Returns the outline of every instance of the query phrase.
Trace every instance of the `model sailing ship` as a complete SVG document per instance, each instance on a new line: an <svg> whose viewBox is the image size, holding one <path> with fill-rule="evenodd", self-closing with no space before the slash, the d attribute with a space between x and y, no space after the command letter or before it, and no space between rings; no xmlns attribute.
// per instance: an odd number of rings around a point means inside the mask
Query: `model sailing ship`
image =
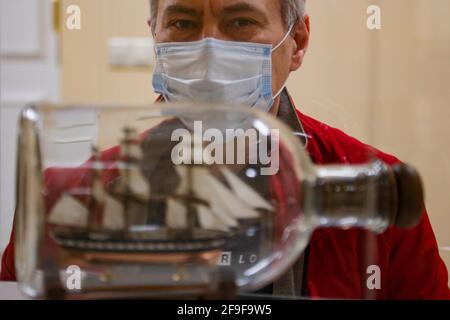
<svg viewBox="0 0 450 320"><path fill-rule="evenodd" d="M178 187L170 194L160 194L153 192L149 181L145 178L140 166L143 156L143 151L136 131L126 127L120 149L121 162L118 169L120 173L117 183L107 190L101 180L102 168L98 151L94 147L93 175L89 200L86 205L71 194L64 194L54 206L49 215L52 236L58 245L66 249L94 252L133 253L169 253L204 252L223 248L232 236L240 232L245 232L246 222L251 221L258 223L270 223L271 219L263 218L274 209L265 199L223 165L219 169L222 180L210 171L207 165L183 165L174 167L179 178ZM163 213L163 224L148 223L156 212L150 204L155 202L165 204L159 207Z"/></svg>

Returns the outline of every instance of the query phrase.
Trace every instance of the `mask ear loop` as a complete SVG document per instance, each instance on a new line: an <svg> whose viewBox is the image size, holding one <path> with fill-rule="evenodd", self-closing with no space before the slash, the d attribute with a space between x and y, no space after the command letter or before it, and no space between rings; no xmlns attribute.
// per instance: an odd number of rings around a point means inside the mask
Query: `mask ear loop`
<svg viewBox="0 0 450 320"><path fill-rule="evenodd" d="M292 24L289 28L287 32L281 41L272 49L272 54L275 51L284 44L284 43L290 35L294 27L295 23L293 24Z"/></svg>
<svg viewBox="0 0 450 320"><path fill-rule="evenodd" d="M279 97L285 88L286 88L287 84L287 80L286 80L283 85L282 85L280 90L273 96L273 100L274 100Z"/></svg>
<svg viewBox="0 0 450 320"><path fill-rule="evenodd" d="M296 23L295 21L289 28L287 32L281 41L272 49L272 53L275 51L284 44L284 43L290 35ZM277 93L273 96L273 100L275 100L283 91L286 87L287 83L288 80L286 78L286 80Z"/></svg>

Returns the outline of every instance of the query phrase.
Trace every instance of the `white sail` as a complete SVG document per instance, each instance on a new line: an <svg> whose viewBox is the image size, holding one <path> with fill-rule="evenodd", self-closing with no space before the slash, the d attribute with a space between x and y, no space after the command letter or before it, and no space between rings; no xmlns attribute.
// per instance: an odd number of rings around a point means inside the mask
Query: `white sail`
<svg viewBox="0 0 450 320"><path fill-rule="evenodd" d="M141 198L141 199L148 200L150 196L150 186L148 182L144 177L140 171L138 168L129 171L129 179L128 183L132 193L133 194Z"/></svg>
<svg viewBox="0 0 450 320"><path fill-rule="evenodd" d="M216 198L212 198L210 202L210 206L209 209L213 215L215 215L217 219L221 221L223 225L224 225L228 228L235 228L239 225L237 220L231 215L227 212L227 211Z"/></svg>
<svg viewBox="0 0 450 320"><path fill-rule="evenodd" d="M124 228L125 224L124 213L124 209L122 203L108 194L105 189L100 177L102 171L98 170L96 174L92 183L92 197L96 200L99 205L103 207L103 212L102 224L105 229L110 230L120 230Z"/></svg>
<svg viewBox="0 0 450 320"><path fill-rule="evenodd" d="M143 157L143 155L141 147L139 144L133 144L129 143L127 144L122 144L121 147L121 155L124 157L129 157L136 160L141 160Z"/></svg>
<svg viewBox="0 0 450 320"><path fill-rule="evenodd" d="M134 168L124 169L128 171L126 173L122 169L122 177L126 174L128 175L127 182L128 186L125 185L125 179L123 178L121 180L117 191L121 193L126 193L127 190L134 196L138 198L143 201L148 201L150 197L150 186L148 182L141 173L140 168Z"/></svg>
<svg viewBox="0 0 450 320"><path fill-rule="evenodd" d="M92 197L97 201L100 203L104 203L106 198L106 192L104 189L103 183L102 182L98 176L97 175L94 179L92 186Z"/></svg>
<svg viewBox="0 0 450 320"><path fill-rule="evenodd" d="M202 226L206 228L209 223L215 226L212 230L227 230L233 227L237 227L238 223L234 215L228 212L222 204L215 191L208 183L208 179L214 179L210 174L208 170L203 168L193 167L189 168L185 166L178 166L177 171L180 176L181 181L177 189L177 194L187 194L189 190L188 183L188 170L191 170L192 178L192 190L195 195L204 199L209 202L209 209L203 206L197 206L197 208L203 208L198 212L200 220ZM212 216L208 220L207 215ZM200 218L200 211L202 216Z"/></svg>
<svg viewBox="0 0 450 320"><path fill-rule="evenodd" d="M220 206L227 210L231 215L237 219L254 219L259 217L259 213L254 209L245 204L244 202L215 178L211 176L209 180L209 183L212 189L214 189L217 197L217 201L219 202Z"/></svg>
<svg viewBox="0 0 450 320"><path fill-rule="evenodd" d="M129 166L121 169L122 175L123 177L125 174L124 170L128 176L127 182L128 186L124 185L124 180L122 180L122 183L119 188L121 192L125 192L127 190L133 195L139 198L144 201L148 201L150 197L150 186L147 180L146 180L138 166ZM121 155L126 158L131 158L138 161L143 158L143 154L141 146L138 141L139 137L135 130L129 130L127 140L121 144Z"/></svg>
<svg viewBox="0 0 450 320"><path fill-rule="evenodd" d="M252 198L245 202L234 192L228 188L210 173L209 169L198 167L177 166L176 169L180 177L180 183L175 194L187 194L189 191L189 174L192 174L192 191L196 196L206 200L210 206L198 205L197 210L200 224L203 228L213 230L225 231L239 226L238 219L254 219L260 216L256 208L273 209L266 201L252 190L245 190L245 194ZM185 210L182 203L177 203L179 208L175 209L175 205L171 204L168 212L171 216L170 221L175 221L175 213ZM234 177L234 179L229 185L237 188L243 186L248 189L251 189L241 181L237 182L238 178ZM233 174L229 171L227 179L232 179ZM176 222L172 222L168 225L172 226Z"/></svg>
<svg viewBox="0 0 450 320"><path fill-rule="evenodd" d="M59 225L63 226L74 227L79 227L83 228L87 226L88 222L88 209L79 201L73 197L65 194L60 199L55 205L51 211L49 218L50 223Z"/></svg>
<svg viewBox="0 0 450 320"><path fill-rule="evenodd" d="M129 129L125 134L126 141L121 142L121 155L126 157L130 157L135 159L140 161L143 157L142 150L141 146L139 142L140 139L138 134L136 130L132 129Z"/></svg>
<svg viewBox="0 0 450 320"><path fill-rule="evenodd" d="M167 199L166 220L166 224L168 228L175 229L187 229L188 227L187 207L181 202L171 199Z"/></svg>
<svg viewBox="0 0 450 320"><path fill-rule="evenodd" d="M203 228L208 230L223 231L225 232L229 230L229 227L215 214L209 209L207 207L203 206L197 206L197 210L200 224Z"/></svg>
<svg viewBox="0 0 450 320"><path fill-rule="evenodd" d="M103 202L104 207L103 212L103 228L110 230L121 230L125 227L124 210L122 203L111 196L105 193L104 204Z"/></svg>
<svg viewBox="0 0 450 320"><path fill-rule="evenodd" d="M274 210L273 206L268 202L258 193L245 183L235 175L228 169L222 166L221 170L227 181L234 192L240 199L250 207L254 208L263 209L270 211Z"/></svg>
<svg viewBox="0 0 450 320"><path fill-rule="evenodd" d="M223 220L228 220L231 225L231 220L258 218L259 214L257 211L249 207L244 203L223 184L216 178L205 168L195 168L193 176L194 178L195 193L200 196L208 200L213 210L222 216Z"/></svg>
<svg viewBox="0 0 450 320"><path fill-rule="evenodd" d="M189 192L188 175L188 168L185 166L175 166L176 170L180 178L180 182L177 188L176 193L181 195L186 194Z"/></svg>

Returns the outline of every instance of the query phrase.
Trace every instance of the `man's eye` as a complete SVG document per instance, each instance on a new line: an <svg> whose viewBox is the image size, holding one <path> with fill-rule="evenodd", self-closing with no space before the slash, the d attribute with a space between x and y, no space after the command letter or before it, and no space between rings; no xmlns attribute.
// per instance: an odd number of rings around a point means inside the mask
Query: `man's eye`
<svg viewBox="0 0 450 320"><path fill-rule="evenodd" d="M245 18L239 18L231 21L230 26L236 28L241 28L250 27L256 25L257 23L253 20Z"/></svg>
<svg viewBox="0 0 450 320"><path fill-rule="evenodd" d="M187 29L191 29L196 28L197 24L193 21L187 20L176 20L170 24L171 26L177 29L183 30Z"/></svg>

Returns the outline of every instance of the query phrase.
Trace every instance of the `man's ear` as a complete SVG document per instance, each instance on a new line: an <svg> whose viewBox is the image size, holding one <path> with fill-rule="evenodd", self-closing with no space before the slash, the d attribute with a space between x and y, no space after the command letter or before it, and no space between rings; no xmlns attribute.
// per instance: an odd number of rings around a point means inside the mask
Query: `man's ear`
<svg viewBox="0 0 450 320"><path fill-rule="evenodd" d="M291 65L290 72L295 71L299 69L303 62L304 57L307 51L309 43L310 29L310 22L309 15L305 14L302 19L299 19L292 31L292 36L295 43L293 48Z"/></svg>
<svg viewBox="0 0 450 320"><path fill-rule="evenodd" d="M147 21L147 23L150 29L150 31L153 37L155 36L154 30L152 28L152 21L150 17Z"/></svg>

